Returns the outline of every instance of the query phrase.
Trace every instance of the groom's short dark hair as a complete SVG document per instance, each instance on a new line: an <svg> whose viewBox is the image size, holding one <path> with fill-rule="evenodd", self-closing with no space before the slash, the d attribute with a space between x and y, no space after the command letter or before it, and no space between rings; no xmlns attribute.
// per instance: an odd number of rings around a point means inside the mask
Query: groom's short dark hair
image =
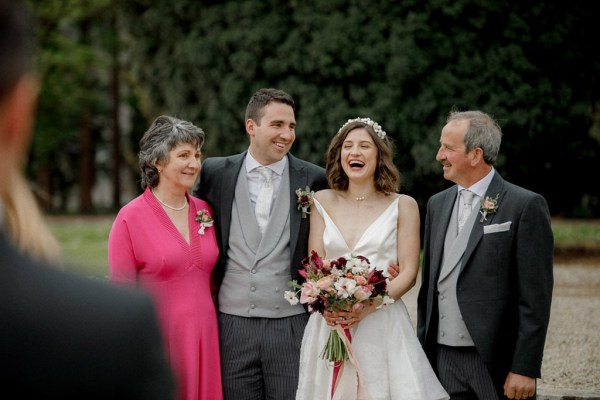
<svg viewBox="0 0 600 400"><path fill-rule="evenodd" d="M250 99L246 109L245 120L252 119L256 124L260 126L260 121L264 114L263 109L272 102L276 102L288 105L295 111L295 104L292 96L280 89L268 88L263 88L254 93Z"/></svg>

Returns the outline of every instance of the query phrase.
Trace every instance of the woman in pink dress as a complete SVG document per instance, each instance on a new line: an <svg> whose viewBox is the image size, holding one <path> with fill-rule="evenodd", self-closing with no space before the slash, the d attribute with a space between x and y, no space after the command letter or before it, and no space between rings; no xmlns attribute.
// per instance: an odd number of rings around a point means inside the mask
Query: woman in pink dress
<svg viewBox="0 0 600 400"><path fill-rule="evenodd" d="M215 289L211 275L219 254L215 232L212 226L212 210L206 202L189 195L187 191L194 186L201 167L200 156L205 133L191 123L166 116L159 116L140 140L139 162L144 193L127 204L120 210L112 227L108 242L108 256L111 281L140 287L149 292L155 300L167 354L178 385L178 400L203 399L222 399L218 327L212 294Z"/></svg>

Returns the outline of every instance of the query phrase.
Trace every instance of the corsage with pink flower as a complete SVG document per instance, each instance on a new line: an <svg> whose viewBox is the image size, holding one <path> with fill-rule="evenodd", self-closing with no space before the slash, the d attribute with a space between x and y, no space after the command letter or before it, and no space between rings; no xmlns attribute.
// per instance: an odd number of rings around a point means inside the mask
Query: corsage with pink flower
<svg viewBox="0 0 600 400"><path fill-rule="evenodd" d="M206 227L212 227L214 221L207 209L203 209L199 211L198 211L194 221L196 221L200 222L200 227L198 231L198 234L203 235Z"/></svg>

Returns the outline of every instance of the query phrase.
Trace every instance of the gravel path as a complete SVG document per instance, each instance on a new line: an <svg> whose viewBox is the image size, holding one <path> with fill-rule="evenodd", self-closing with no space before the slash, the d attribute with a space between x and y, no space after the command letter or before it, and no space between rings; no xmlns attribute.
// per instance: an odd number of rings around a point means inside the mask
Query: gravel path
<svg viewBox="0 0 600 400"><path fill-rule="evenodd" d="M600 399L600 262L583 262L556 263L554 269L555 282L550 322L542 367L542 378L538 382L538 399ZM416 323L416 301L418 285L405 295L404 299L414 324ZM416 282L420 282L419 276Z"/></svg>

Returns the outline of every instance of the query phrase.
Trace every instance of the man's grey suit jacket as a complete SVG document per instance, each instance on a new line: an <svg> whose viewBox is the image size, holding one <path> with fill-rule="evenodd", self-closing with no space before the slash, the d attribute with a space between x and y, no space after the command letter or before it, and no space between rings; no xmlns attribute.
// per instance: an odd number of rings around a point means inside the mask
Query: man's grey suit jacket
<svg viewBox="0 0 600 400"><path fill-rule="evenodd" d="M532 377L540 377L542 357L549 319L553 284L553 237L548 207L544 197L505 181L496 171L486 195L492 198L498 196L498 210L481 222L481 214L476 219L462 260L456 288L459 307L465 323L478 351L488 367L496 385L503 383L509 371ZM437 284L442 262L444 240L457 194L456 185L431 197L428 203L424 232L424 251L422 265L422 285L418 298L418 311L417 334L431 362L435 366L435 355L438 317L437 310Z"/></svg>
<svg viewBox="0 0 600 400"><path fill-rule="evenodd" d="M221 282L224 275L224 266L226 265L232 209L237 179L246 156L246 152L231 156L208 158L204 161L198 183L193 191L194 195L208 202L214 211L216 233L220 251L220 259L218 264L215 268L215 275L217 286ZM297 208L297 196L295 192L299 187L303 190L308 186L312 190L317 191L327 188L327 182L323 168L295 157L288 153L290 181L290 242L292 258L290 263L291 279L301 280L298 270L301 266L302 261L308 254L309 218L302 218L302 213Z"/></svg>

